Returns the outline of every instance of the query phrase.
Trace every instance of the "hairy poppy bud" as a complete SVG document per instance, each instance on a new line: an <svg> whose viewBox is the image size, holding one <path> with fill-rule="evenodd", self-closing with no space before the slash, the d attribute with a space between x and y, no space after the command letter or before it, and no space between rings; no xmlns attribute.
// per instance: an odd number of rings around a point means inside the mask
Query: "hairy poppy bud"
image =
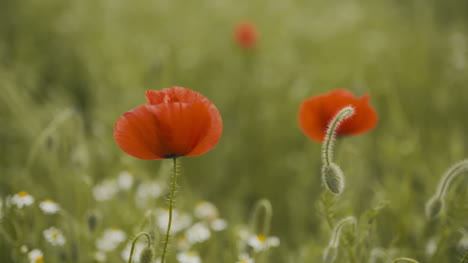
<svg viewBox="0 0 468 263"><path fill-rule="evenodd" d="M435 197L432 198L427 202L425 210L427 218L429 219L433 219L437 217L440 213L442 210L444 206L444 204L443 200L435 196Z"/></svg>
<svg viewBox="0 0 468 263"><path fill-rule="evenodd" d="M329 164L331 165L324 165L322 169L322 180L330 191L335 194L341 194L344 189L345 185L345 181L342 170L341 169L337 164L333 163Z"/></svg>
<svg viewBox="0 0 468 263"><path fill-rule="evenodd" d="M153 258L153 251L151 247L146 247L142 252L140 256L140 263L151 263Z"/></svg>

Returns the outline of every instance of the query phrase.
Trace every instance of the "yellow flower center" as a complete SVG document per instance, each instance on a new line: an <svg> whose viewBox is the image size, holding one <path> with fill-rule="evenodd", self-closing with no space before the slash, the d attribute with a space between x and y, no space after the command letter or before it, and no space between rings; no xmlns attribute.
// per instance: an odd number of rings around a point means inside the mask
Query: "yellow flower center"
<svg viewBox="0 0 468 263"><path fill-rule="evenodd" d="M263 243L266 241L266 237L264 235L258 234L257 237L260 242Z"/></svg>
<svg viewBox="0 0 468 263"><path fill-rule="evenodd" d="M35 263L43 263L44 262L44 258L42 256L37 258L36 257Z"/></svg>
<svg viewBox="0 0 468 263"><path fill-rule="evenodd" d="M54 232L52 235L52 236L55 240L59 235L59 233L58 232Z"/></svg>
<svg viewBox="0 0 468 263"><path fill-rule="evenodd" d="M29 193L25 191L22 191L17 194L21 197L25 197L29 195Z"/></svg>

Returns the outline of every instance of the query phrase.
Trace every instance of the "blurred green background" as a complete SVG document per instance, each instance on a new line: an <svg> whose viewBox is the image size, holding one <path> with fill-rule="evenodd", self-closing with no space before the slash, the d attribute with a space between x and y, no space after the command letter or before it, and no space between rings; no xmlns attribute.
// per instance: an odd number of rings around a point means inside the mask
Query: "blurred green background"
<svg viewBox="0 0 468 263"><path fill-rule="evenodd" d="M125 1L121 0L90 0L70 1L48 0L2 0L0 9L0 197L26 190L38 198L52 198L78 220L85 221L86 213L97 206L91 194L93 185L124 170L130 170L136 177L147 178L156 177L161 161L144 161L128 156L118 148L112 137L114 123L121 114L145 102L144 90L181 86L198 91L211 100L222 113L224 128L222 139L213 150L202 156L184 159L177 204L181 207L193 205L193 200L205 199L215 203L230 225L246 223L255 201L261 198L268 198L273 206L272 234L281 237L281 246L273 250L268 262L321 262L322 249L328 244L330 229L324 218L328 216L335 220L347 215L356 215L362 229L373 229L349 244L359 256L353 261L341 251L337 262L366 262L372 248L397 249L397 255L417 258L422 262L458 262L461 253L456 246L460 237L459 228L468 228L467 179L458 179L450 191L445 215L436 222L428 223L424 216L424 204L435 191L440 176L453 163L466 158L468 151L468 2L461 0L420 0L400 1L342 0L338 1L298 0L292 1L270 0L235 1L219 0L184 1L162 0ZM346 88L358 95L369 94L379 116L378 127L363 136L340 139L336 145L335 158L347 177L347 188L340 198L332 198L323 192L320 180L320 145L308 140L297 127L297 112L302 99L338 88ZM236 44L233 34L234 25L247 20L257 26L259 40L255 49L245 50ZM130 225L128 219L142 214L115 205L105 220ZM9 252L16 247L2 239L0 245L0 262L14 262ZM437 252L429 258L425 253L427 242L434 237L439 240ZM389 203L368 223L365 214L381 202ZM225 262L217 257L205 258L203 262ZM334 211L323 212L327 201ZM217 247L223 251L233 251L231 247ZM60 122L66 111L73 113Z"/></svg>

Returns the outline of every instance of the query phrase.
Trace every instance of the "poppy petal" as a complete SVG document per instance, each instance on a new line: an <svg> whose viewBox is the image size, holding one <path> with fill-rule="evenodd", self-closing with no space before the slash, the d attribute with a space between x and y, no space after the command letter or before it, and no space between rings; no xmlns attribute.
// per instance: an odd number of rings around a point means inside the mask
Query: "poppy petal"
<svg viewBox="0 0 468 263"><path fill-rule="evenodd" d="M148 160L153 159L163 159L160 146L159 141L155 136L157 133L157 128L155 125L156 119L150 108L146 105L142 105L122 115L117 121L114 127L114 138L117 143L124 152L137 158Z"/></svg>

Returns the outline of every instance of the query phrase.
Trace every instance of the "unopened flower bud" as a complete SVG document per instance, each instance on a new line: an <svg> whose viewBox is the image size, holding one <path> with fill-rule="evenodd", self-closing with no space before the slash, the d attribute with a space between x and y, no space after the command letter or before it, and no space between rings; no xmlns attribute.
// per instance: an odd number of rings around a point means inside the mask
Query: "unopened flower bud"
<svg viewBox="0 0 468 263"><path fill-rule="evenodd" d="M151 247L146 247L142 252L140 256L140 263L151 263L153 258L153 251Z"/></svg>
<svg viewBox="0 0 468 263"><path fill-rule="evenodd" d="M327 188L333 193L336 194L340 194L343 192L345 185L345 180L343 174L343 173L340 167L334 163L329 164L331 165L324 165L322 169L322 179Z"/></svg>
<svg viewBox="0 0 468 263"><path fill-rule="evenodd" d="M426 215L428 219L433 219L437 217L440 213L442 210L444 205L443 200L439 198L437 196L432 198L427 202L426 207Z"/></svg>

